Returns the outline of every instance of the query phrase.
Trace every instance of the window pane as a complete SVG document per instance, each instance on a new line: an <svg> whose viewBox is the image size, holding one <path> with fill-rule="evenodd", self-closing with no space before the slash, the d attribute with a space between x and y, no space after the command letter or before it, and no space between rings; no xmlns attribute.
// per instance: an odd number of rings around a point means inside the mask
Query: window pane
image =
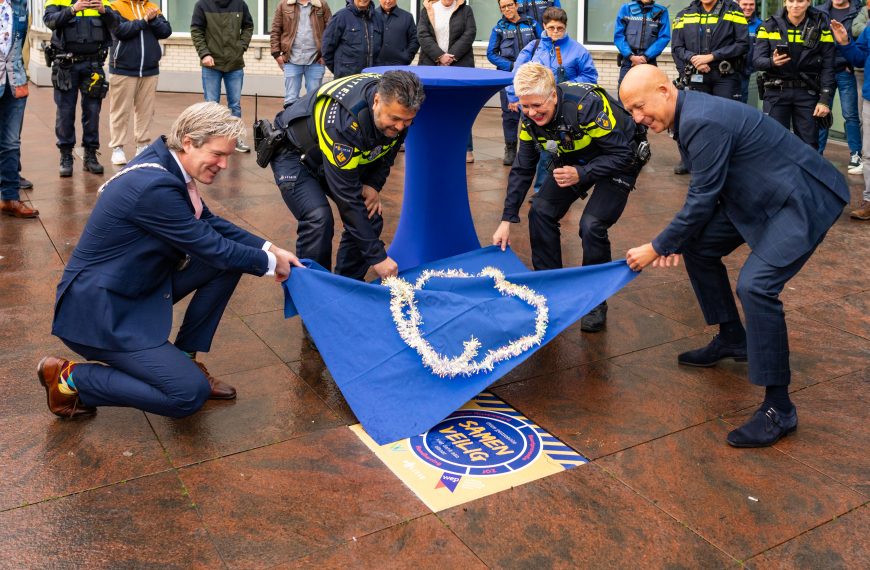
<svg viewBox="0 0 870 570"><path fill-rule="evenodd" d="M587 44L613 45L613 38L616 16L621 6L625 4L625 0L587 0L585 16L585 35ZM675 15L668 2L659 2L668 7L671 18ZM683 5L689 5L687 0Z"/></svg>

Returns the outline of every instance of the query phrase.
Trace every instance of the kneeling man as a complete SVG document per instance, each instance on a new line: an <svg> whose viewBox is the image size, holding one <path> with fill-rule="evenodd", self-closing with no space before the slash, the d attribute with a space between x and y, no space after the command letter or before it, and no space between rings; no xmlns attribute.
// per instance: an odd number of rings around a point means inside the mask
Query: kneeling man
<svg viewBox="0 0 870 570"><path fill-rule="evenodd" d="M217 103L198 103L185 110L173 124L169 136L158 139L104 186L58 286L52 332L77 354L102 364L79 363L46 356L38 365L38 376L47 393L49 409L58 416L71 417L95 413L97 406L127 406L166 416L181 417L195 413L209 398L234 399L236 390L214 379L195 357L197 351L208 351L226 306L242 274L275 275L278 282L288 278L291 265L301 266L295 256L211 213L200 196L196 183L211 184L226 164L246 126ZM172 324L173 304L194 293L174 343L167 341Z"/></svg>
<svg viewBox="0 0 870 570"><path fill-rule="evenodd" d="M639 271L648 265L671 266L685 258L686 269L707 324L719 324L719 332L707 346L678 355L680 365L708 367L725 358L749 361L749 381L766 388L765 400L750 420L727 436L728 444L737 447L769 446L797 428L797 415L788 393L790 378L788 337L783 309L779 296L784 286L805 264L849 201L848 186L834 166L777 122L746 104L693 91L678 91L660 69L649 65L638 65L627 73L620 90L621 99L636 121L658 133L671 128L674 138L692 162L692 176L685 204L668 226L651 242L627 251L629 267ZM722 258L746 242L752 250L741 270L736 287L746 318L746 330L742 325Z"/></svg>

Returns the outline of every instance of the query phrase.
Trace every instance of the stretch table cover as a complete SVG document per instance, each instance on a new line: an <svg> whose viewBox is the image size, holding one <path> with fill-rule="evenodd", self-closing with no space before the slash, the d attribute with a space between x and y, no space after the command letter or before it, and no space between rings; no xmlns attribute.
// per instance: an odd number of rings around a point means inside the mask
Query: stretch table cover
<svg viewBox="0 0 870 570"><path fill-rule="evenodd" d="M482 371L470 376L438 377L422 364L421 356L401 339L390 310L391 289L376 283L364 283L329 273L310 261L307 269L295 269L285 284L285 317L301 315L339 389L369 435L380 445L417 435L432 427L530 356L535 348L496 364L491 372ZM438 353L451 357L463 353L463 343L473 336L481 342L479 361L488 350L498 348L535 331L535 309L521 300L499 294L490 277L455 278L433 277L414 296L423 320L421 328L424 337ZM461 269L472 275L489 266L501 270L509 282L526 286L546 297L550 318L543 345L636 277L623 260L595 266L544 271L529 271L513 252L492 246L403 271L399 276L412 284L424 270Z"/></svg>

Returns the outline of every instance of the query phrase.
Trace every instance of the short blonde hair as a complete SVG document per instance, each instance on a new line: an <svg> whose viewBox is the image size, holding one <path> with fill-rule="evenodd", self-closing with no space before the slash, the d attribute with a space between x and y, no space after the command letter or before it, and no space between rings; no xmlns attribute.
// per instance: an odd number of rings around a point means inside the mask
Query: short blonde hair
<svg viewBox="0 0 870 570"><path fill-rule="evenodd" d="M233 116L228 108L213 102L201 102L192 105L185 109L174 122L167 137L167 147L175 151L183 150L182 144L185 136L189 137L195 148L199 148L212 138L224 138L240 139L245 132L246 127L241 119Z"/></svg>
<svg viewBox="0 0 870 570"><path fill-rule="evenodd" d="M538 95L543 97L548 96L555 90L556 85L554 76L551 70L547 67L541 64L534 62L530 62L520 66L517 71L513 80L514 91L517 97Z"/></svg>

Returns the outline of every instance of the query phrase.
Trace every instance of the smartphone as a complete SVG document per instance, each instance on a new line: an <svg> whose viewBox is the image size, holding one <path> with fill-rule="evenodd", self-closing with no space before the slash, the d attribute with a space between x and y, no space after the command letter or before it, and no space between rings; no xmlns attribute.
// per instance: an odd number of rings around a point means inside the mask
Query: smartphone
<svg viewBox="0 0 870 570"><path fill-rule="evenodd" d="M775 46L775 50L781 55L787 55L788 53L788 44L779 44Z"/></svg>

